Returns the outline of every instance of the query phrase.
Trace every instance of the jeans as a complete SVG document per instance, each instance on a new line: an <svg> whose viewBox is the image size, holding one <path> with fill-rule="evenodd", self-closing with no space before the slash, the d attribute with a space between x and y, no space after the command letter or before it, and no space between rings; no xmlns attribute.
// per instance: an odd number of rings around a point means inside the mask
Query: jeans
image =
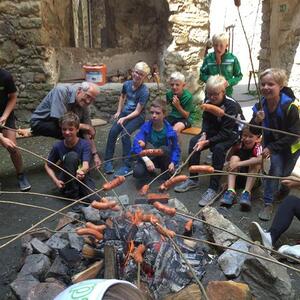
<svg viewBox="0 0 300 300"><path fill-rule="evenodd" d="M170 147L166 146L159 147L164 151L164 155L155 157L150 157L156 168L160 168L161 172L163 172L168 169L169 165L171 162L170 156L171 154ZM133 170L133 177L137 178L138 179L144 179L149 176L154 174L153 173L148 171L144 161L140 158L138 158ZM166 177L164 178L168 177L169 173Z"/></svg>
<svg viewBox="0 0 300 300"><path fill-rule="evenodd" d="M121 137L123 149L123 160L126 166L131 167L130 151L131 149L131 134L141 126L144 122L144 115L140 115L126 122L125 122L124 126L126 130L124 130L122 126L116 123L117 121L114 122L108 136L105 153L105 161L112 159L114 154L116 141L119 134L121 134ZM118 118L124 117L128 114L122 112Z"/></svg>
<svg viewBox="0 0 300 300"><path fill-rule="evenodd" d="M64 172L60 173L59 178L66 183L64 188L60 191L65 195L70 198L77 199L88 195L93 192L91 190L95 191L95 185L94 180L90 176L88 172L82 181L86 185L91 189L89 189L79 182ZM74 176L76 176L76 172L79 166L80 162L78 153L74 151L69 151L65 156L63 160L63 169ZM95 194L85 199L86 203L100 198Z"/></svg>
<svg viewBox="0 0 300 300"><path fill-rule="evenodd" d="M300 200L298 197L294 196L287 196L283 201L278 208L270 229L269 230L270 233L272 238L272 243L275 244L275 243L281 235L284 232L288 229L295 215L300 221Z"/></svg>
<svg viewBox="0 0 300 300"><path fill-rule="evenodd" d="M46 136L53 137L58 139L62 139L63 138L61 129L59 125L59 120L55 118L50 118L46 120L31 120L30 123L31 129L33 134L36 135Z"/></svg>
<svg viewBox="0 0 300 300"><path fill-rule="evenodd" d="M280 153L272 153L270 159L271 163L269 173L269 175L274 176L289 176L291 173L295 165L300 154L300 150L293 154L288 150ZM274 193L276 193L279 189L283 192L288 192L288 188L284 185L280 186L278 179L264 179L264 202L267 206L273 203Z"/></svg>
<svg viewBox="0 0 300 300"><path fill-rule="evenodd" d="M224 165L226 155L228 150L236 141L236 139L231 139L233 140L229 140L212 145L208 147L205 147L203 150L210 148L210 149L212 153L212 166L217 170L222 170ZM209 188L210 188L216 191L219 189L219 185L221 177L222 176L210 176L210 181ZM203 151L196 151L191 157L189 161L189 166L194 165L198 165L200 162L201 152ZM191 153L192 152L195 145L198 141L201 135L197 135L190 140L189 147L189 153ZM198 174L190 173L190 177ZM196 178L195 181L197 180Z"/></svg>

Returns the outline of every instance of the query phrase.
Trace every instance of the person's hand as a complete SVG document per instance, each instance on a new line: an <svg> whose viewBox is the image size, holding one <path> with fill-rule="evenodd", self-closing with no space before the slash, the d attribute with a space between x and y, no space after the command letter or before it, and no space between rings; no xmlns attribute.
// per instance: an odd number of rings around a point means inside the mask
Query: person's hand
<svg viewBox="0 0 300 300"><path fill-rule="evenodd" d="M146 167L149 172L154 172L155 168L155 167L154 163L150 160L146 162Z"/></svg>
<svg viewBox="0 0 300 300"><path fill-rule="evenodd" d="M168 167L168 169L170 173L174 173L175 169L175 166L173 162L171 162Z"/></svg>
<svg viewBox="0 0 300 300"><path fill-rule="evenodd" d="M208 146L209 140L201 140L201 137L195 145L193 149L197 151L199 151L203 149L207 144Z"/></svg>
<svg viewBox="0 0 300 300"><path fill-rule="evenodd" d="M90 138L90 139L94 139L95 135L96 135L96 131L94 127L90 125L86 125L84 129Z"/></svg>
<svg viewBox="0 0 300 300"><path fill-rule="evenodd" d="M282 184L288 187L289 189L294 188L299 188L300 186L300 182L298 181L291 180L287 179L283 180L282 179L281 184Z"/></svg>
<svg viewBox="0 0 300 300"><path fill-rule="evenodd" d="M179 106L180 108L180 101L177 95L174 95L173 97L172 104L178 109Z"/></svg>
<svg viewBox="0 0 300 300"><path fill-rule="evenodd" d="M120 112L116 112L113 116L113 119L116 120L119 118Z"/></svg>
<svg viewBox="0 0 300 300"><path fill-rule="evenodd" d="M123 126L124 122L126 121L125 117L120 118L117 122L117 124L118 124L122 126Z"/></svg>
<svg viewBox="0 0 300 300"><path fill-rule="evenodd" d="M229 161L228 170L229 171L233 171L239 168L240 166L240 162L233 162Z"/></svg>
<svg viewBox="0 0 300 300"><path fill-rule="evenodd" d="M101 163L102 163L98 153L94 154L93 157L94 163L97 169L100 167Z"/></svg>
<svg viewBox="0 0 300 300"><path fill-rule="evenodd" d="M262 157L265 158L269 158L271 155L271 150L270 149L266 147L266 148L263 149L262 153Z"/></svg>
<svg viewBox="0 0 300 300"><path fill-rule="evenodd" d="M258 111L255 117L255 122L258 123L262 123L263 119L264 121L265 115L265 114L263 110L259 110L261 111Z"/></svg>
<svg viewBox="0 0 300 300"><path fill-rule="evenodd" d="M55 184L59 189L63 189L65 186L64 182L61 180L57 180L56 179Z"/></svg>
<svg viewBox="0 0 300 300"><path fill-rule="evenodd" d="M4 148L6 148L8 150L15 150L16 148L16 144L14 142L7 138L3 136L0 137L0 142Z"/></svg>
<svg viewBox="0 0 300 300"><path fill-rule="evenodd" d="M82 169L78 169L76 172L76 178L80 180L83 180L85 176L85 174L83 170Z"/></svg>
<svg viewBox="0 0 300 300"><path fill-rule="evenodd" d="M222 56L220 54L216 53L215 54L216 60L216 64L219 65L221 65L222 60Z"/></svg>
<svg viewBox="0 0 300 300"><path fill-rule="evenodd" d="M1 116L0 119L0 126L4 126L6 123L7 118L3 116Z"/></svg>

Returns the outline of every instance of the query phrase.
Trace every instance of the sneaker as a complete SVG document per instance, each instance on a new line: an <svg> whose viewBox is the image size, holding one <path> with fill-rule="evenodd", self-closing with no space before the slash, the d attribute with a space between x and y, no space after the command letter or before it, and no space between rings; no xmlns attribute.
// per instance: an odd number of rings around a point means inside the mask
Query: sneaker
<svg viewBox="0 0 300 300"><path fill-rule="evenodd" d="M220 201L220 205L225 206L232 206L235 202L236 204L236 194L235 192L231 190L227 190L224 194L221 200Z"/></svg>
<svg viewBox="0 0 300 300"><path fill-rule="evenodd" d="M105 174L113 174L114 172L114 170L113 165L111 161L107 162L105 162L104 165L104 170Z"/></svg>
<svg viewBox="0 0 300 300"><path fill-rule="evenodd" d="M191 179L187 179L187 180L180 184L176 186L175 185L174 191L177 192L185 192L192 189L198 188L198 183L195 181Z"/></svg>
<svg viewBox="0 0 300 300"><path fill-rule="evenodd" d="M208 204L217 194L218 193L214 190L210 188L208 188L204 194L202 196L199 202L198 201L199 206L204 206Z"/></svg>
<svg viewBox="0 0 300 300"><path fill-rule="evenodd" d="M268 248L272 249L272 240L270 232L267 232L262 229L260 225L256 222L252 222L250 225L249 233L252 240L254 241L258 241L263 245Z"/></svg>
<svg viewBox="0 0 300 300"><path fill-rule="evenodd" d="M114 177L121 176L125 176L125 177L130 175L133 174L133 170L130 168L126 166L123 166L119 168L116 172L114 176Z"/></svg>
<svg viewBox="0 0 300 300"><path fill-rule="evenodd" d="M251 209L251 195L248 191L244 191L241 195L239 200L240 206L242 211L250 211Z"/></svg>
<svg viewBox="0 0 300 300"><path fill-rule="evenodd" d="M269 205L265 205L263 209L259 212L258 216L261 220L265 221L269 221L272 217L273 209L273 205L271 204Z"/></svg>
<svg viewBox="0 0 300 300"><path fill-rule="evenodd" d="M28 180L24 174L22 173L21 175L20 173L17 177L19 187L22 192L29 191L31 188L31 186Z"/></svg>
<svg viewBox="0 0 300 300"><path fill-rule="evenodd" d="M285 245L281 246L278 250L278 252L283 254L295 257L299 259L300 257L300 245L296 245L292 246L288 245Z"/></svg>

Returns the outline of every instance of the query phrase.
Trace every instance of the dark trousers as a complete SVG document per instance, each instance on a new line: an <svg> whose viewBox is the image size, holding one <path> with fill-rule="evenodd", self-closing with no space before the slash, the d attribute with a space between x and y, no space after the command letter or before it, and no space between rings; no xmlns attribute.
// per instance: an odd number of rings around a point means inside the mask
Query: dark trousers
<svg viewBox="0 0 300 300"><path fill-rule="evenodd" d="M170 148L166 146L159 147L164 151L164 155L163 156L153 157L149 157L152 161L154 163L155 167L160 169L162 173L163 172L168 169L169 164L171 163L170 154L171 153ZM139 157L133 169L133 177L137 178L138 179L143 179L148 177L154 173L148 171L144 161L140 158Z"/></svg>
<svg viewBox="0 0 300 300"><path fill-rule="evenodd" d="M282 233L286 231L289 227L292 221L295 216L300 220L300 198L299 198L295 196L289 196L284 199L284 200L279 206L277 210L276 214L273 220L271 227L269 231L271 235L273 245L278 240Z"/></svg>
<svg viewBox="0 0 300 300"><path fill-rule="evenodd" d="M91 189L89 189L67 174L61 171L59 177L62 181L67 182L65 186L61 191L65 195L69 198L78 199L86 196L90 194L91 190L95 191L95 185L94 180L90 176L88 172L82 181L86 185ZM79 156L77 152L73 151L69 151L65 156L63 160L63 169L65 170L74 176L76 176L76 172L80 164ZM87 202L99 199L99 196L95 195L91 195L90 197L86 198L86 202Z"/></svg>
<svg viewBox="0 0 300 300"><path fill-rule="evenodd" d="M237 140L234 139L218 143L214 145L204 148L203 150L210 148L210 150L212 153L212 166L217 170L222 170L225 160L226 154L228 150L236 141ZM221 176L210 176L210 181L209 188L210 188L216 191L219 189L220 177ZM201 152L203 151L196 151L191 157L189 161L189 166L194 165L198 165L200 162ZM201 135L197 135L190 140L189 147L189 153L191 153L192 152L195 145L198 141ZM194 176L198 174L193 173L190 173L190 176ZM196 177L194 180L197 181Z"/></svg>
<svg viewBox="0 0 300 300"><path fill-rule="evenodd" d="M36 135L52 137L59 139L63 139L62 133L59 124L59 120L55 118L50 118L46 120L31 120L30 123L31 130L34 135Z"/></svg>
<svg viewBox="0 0 300 300"><path fill-rule="evenodd" d="M140 115L126 122L124 125L125 129L115 121L112 126L108 135L106 148L105 153L105 161L113 158L114 153L115 149L115 145L119 134L121 135L122 144L123 148L123 159L126 166L131 167L130 153L131 147L131 134L141 126L144 122L144 116ZM119 118L126 116L127 114L121 112Z"/></svg>

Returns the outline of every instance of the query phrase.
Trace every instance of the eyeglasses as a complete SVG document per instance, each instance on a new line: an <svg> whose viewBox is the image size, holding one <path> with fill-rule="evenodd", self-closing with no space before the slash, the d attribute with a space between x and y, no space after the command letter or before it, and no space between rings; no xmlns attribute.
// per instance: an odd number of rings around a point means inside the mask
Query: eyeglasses
<svg viewBox="0 0 300 300"><path fill-rule="evenodd" d="M136 70L134 70L134 73L140 77L142 77L146 75L144 72Z"/></svg>

